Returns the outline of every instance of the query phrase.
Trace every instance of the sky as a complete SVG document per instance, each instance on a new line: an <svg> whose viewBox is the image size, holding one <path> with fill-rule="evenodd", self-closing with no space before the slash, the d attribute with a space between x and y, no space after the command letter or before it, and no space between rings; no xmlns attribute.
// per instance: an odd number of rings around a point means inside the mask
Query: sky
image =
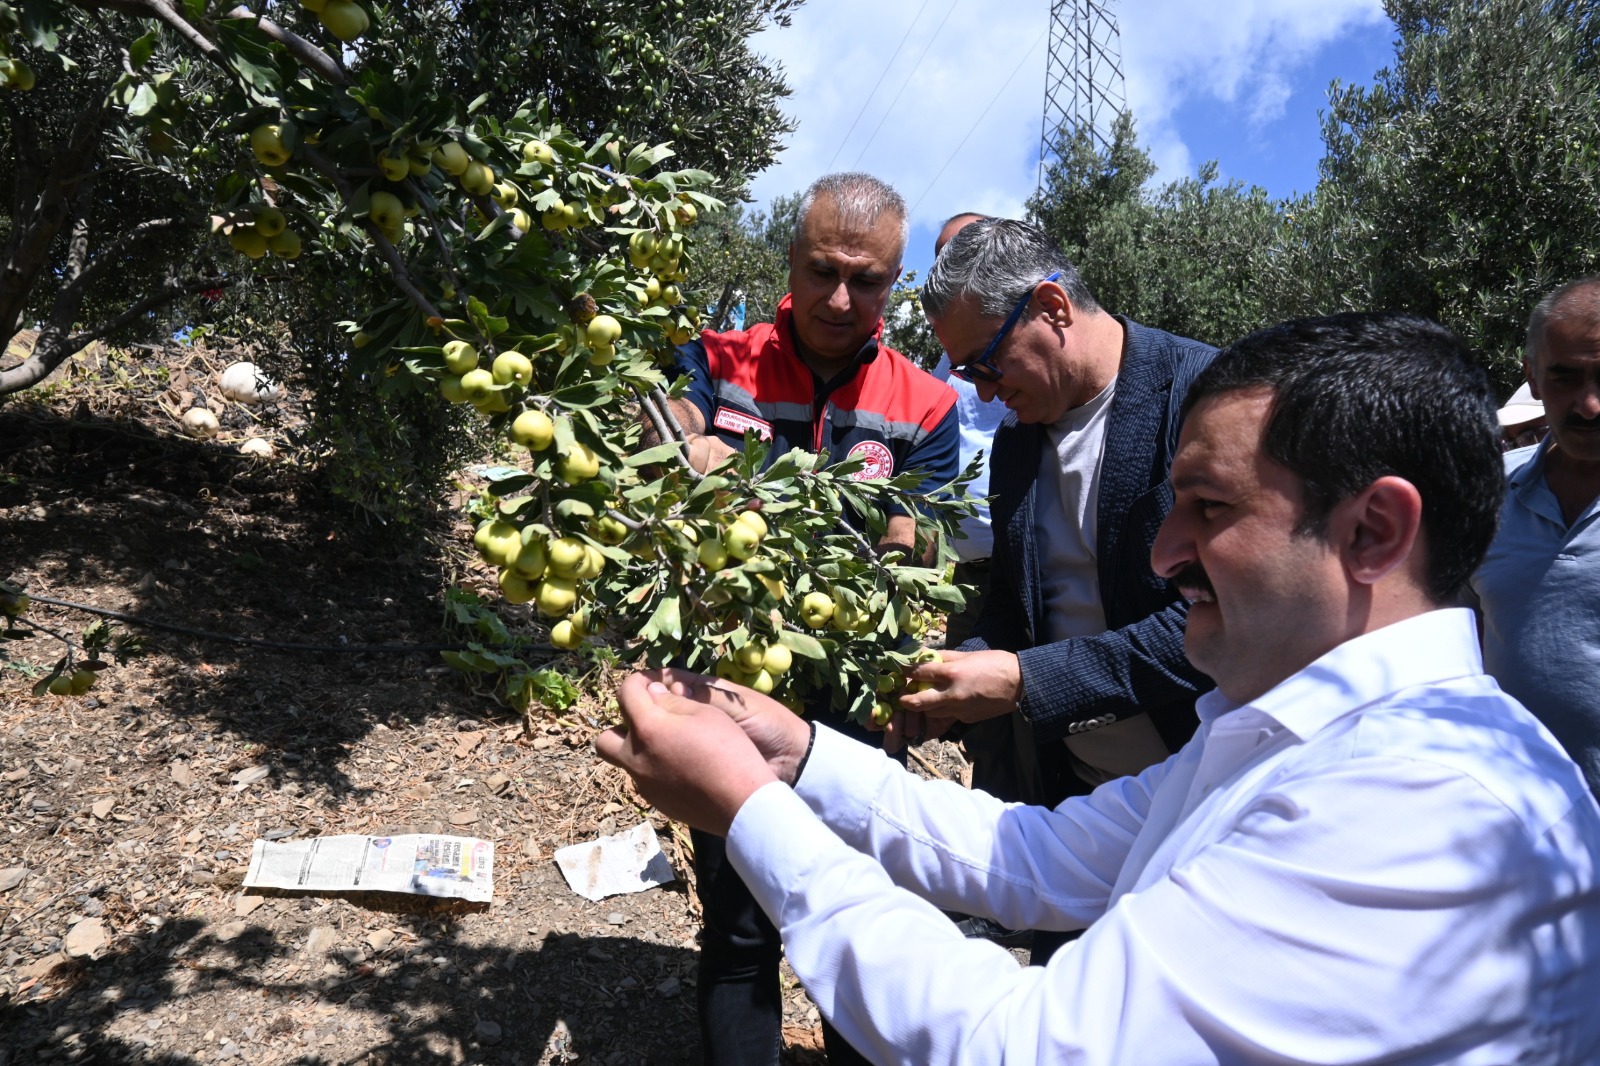
<svg viewBox="0 0 1600 1066"><path fill-rule="evenodd" d="M1050 0L808 0L787 28L769 28L754 41L758 51L782 64L793 92L782 108L798 124L777 164L758 177L751 190L759 204L799 190L829 170L866 169L896 186L912 207L912 231L905 266L925 273L938 223L960 210L1018 217L1036 184L1048 42ZM1157 182L1192 175L1205 160L1217 160L1222 177L1263 186L1275 197L1313 189L1322 152L1319 120L1330 81L1365 83L1392 57L1393 30L1378 0L1231 0L1219 5L1196 5L1190 0L1129 0L1116 5L1127 100L1143 143L1159 167Z"/></svg>

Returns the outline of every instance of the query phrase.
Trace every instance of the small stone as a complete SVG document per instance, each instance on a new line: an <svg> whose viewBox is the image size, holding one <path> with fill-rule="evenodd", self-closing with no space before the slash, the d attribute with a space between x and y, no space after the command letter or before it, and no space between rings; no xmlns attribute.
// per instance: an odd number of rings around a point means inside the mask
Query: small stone
<svg viewBox="0 0 1600 1066"><path fill-rule="evenodd" d="M392 930L382 929L371 932L365 939L368 946L375 954L385 952L394 942L397 936Z"/></svg>
<svg viewBox="0 0 1600 1066"><path fill-rule="evenodd" d="M260 907L266 902L265 897L257 895L248 895L242 894L236 898L234 908L236 916L247 917Z"/></svg>
<svg viewBox="0 0 1600 1066"><path fill-rule="evenodd" d="M293 835L293 830L285 828L275 828L264 833L263 838L268 841L278 841L289 837Z"/></svg>
<svg viewBox="0 0 1600 1066"><path fill-rule="evenodd" d="M483 784L493 794L497 795L504 791L510 784L510 777L498 771L485 778Z"/></svg>
<svg viewBox="0 0 1600 1066"><path fill-rule="evenodd" d="M535 837L529 836L525 842L523 850L525 857L530 860L539 860L542 856L542 850L538 841Z"/></svg>
<svg viewBox="0 0 1600 1066"><path fill-rule="evenodd" d="M620 926L626 924L626 916L621 912L611 912L607 918L608 924L615 926Z"/></svg>
<svg viewBox="0 0 1600 1066"><path fill-rule="evenodd" d="M452 825L459 826L466 826L475 823L479 818L480 814L477 807L456 809L450 813L449 820Z"/></svg>
<svg viewBox="0 0 1600 1066"><path fill-rule="evenodd" d="M194 773L186 761L178 760L171 764L171 776L174 782L182 788L191 788L195 781Z"/></svg>
<svg viewBox="0 0 1600 1066"><path fill-rule="evenodd" d="M660 983L656 989L658 995L663 998L674 998L678 996L681 990L681 983L677 977L669 977Z"/></svg>
<svg viewBox="0 0 1600 1066"><path fill-rule="evenodd" d="M480 1019L475 1027L474 1034L477 1039L483 1043L492 1045L499 1043L502 1038L502 1028L498 1023L488 1019Z"/></svg>
<svg viewBox="0 0 1600 1066"><path fill-rule="evenodd" d="M216 940L222 943L226 943L236 939L250 927L246 921L236 920L220 927L215 934Z"/></svg>
<svg viewBox="0 0 1600 1066"><path fill-rule="evenodd" d="M595 961L606 962L612 961L612 956L601 949L598 945L590 946L586 954L588 958Z"/></svg>
<svg viewBox="0 0 1600 1066"><path fill-rule="evenodd" d="M111 812L115 805L115 800L112 798L105 798L94 803L91 807L91 812L94 817L99 820L104 820Z"/></svg>
<svg viewBox="0 0 1600 1066"><path fill-rule="evenodd" d="M83 759L75 756L66 758L63 762L61 769L64 774L75 774L83 769L85 764Z"/></svg>
<svg viewBox="0 0 1600 1066"><path fill-rule="evenodd" d="M344 945L335 949L335 955L343 960L349 965L354 966L359 965L366 960L366 955L361 947L354 945Z"/></svg>
<svg viewBox="0 0 1600 1066"><path fill-rule="evenodd" d="M28 777L30 772L27 767L19 767L0 776L0 778L7 782L15 782L23 780Z"/></svg>
<svg viewBox="0 0 1600 1066"><path fill-rule="evenodd" d="M242 791L250 785L270 776L271 770L269 766L257 765L240 770L234 774L233 779L234 783L233 790L237 792Z"/></svg>
<svg viewBox="0 0 1600 1066"><path fill-rule="evenodd" d="M29 872L27 868L18 866L4 869L0 869L0 892L7 891L18 886L27 876Z"/></svg>
<svg viewBox="0 0 1600 1066"><path fill-rule="evenodd" d="M87 918L74 925L65 937L64 947L68 957L82 957L91 956L109 943L103 922L98 918Z"/></svg>
<svg viewBox="0 0 1600 1066"><path fill-rule="evenodd" d="M309 954L315 956L325 955L337 941L338 935L336 930L329 926L316 926L311 930L305 950Z"/></svg>

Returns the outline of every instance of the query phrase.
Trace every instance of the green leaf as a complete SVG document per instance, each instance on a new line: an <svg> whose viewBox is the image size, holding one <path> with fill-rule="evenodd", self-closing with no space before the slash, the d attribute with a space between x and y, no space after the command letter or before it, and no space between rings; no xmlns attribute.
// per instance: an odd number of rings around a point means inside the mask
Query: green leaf
<svg viewBox="0 0 1600 1066"><path fill-rule="evenodd" d="M665 462L682 453L682 445L677 442L667 442L642 451L626 458L623 463L630 468L636 468Z"/></svg>
<svg viewBox="0 0 1600 1066"><path fill-rule="evenodd" d="M136 39L129 47L129 55L131 66L136 70L140 69L148 62L152 55L159 38L157 32L152 31Z"/></svg>
<svg viewBox="0 0 1600 1066"><path fill-rule="evenodd" d="M668 637L675 641L682 640L682 623L680 609L680 598L677 592L670 592L661 599L651 617L639 634L640 640L651 641L663 636Z"/></svg>
<svg viewBox="0 0 1600 1066"><path fill-rule="evenodd" d="M779 635L779 642L799 656L819 661L827 661L828 653L822 642L808 634L784 629Z"/></svg>
<svg viewBox="0 0 1600 1066"><path fill-rule="evenodd" d="M150 113L158 105L158 97L156 91L148 84L141 84L135 91L133 97L128 106L128 114L132 117L142 117Z"/></svg>

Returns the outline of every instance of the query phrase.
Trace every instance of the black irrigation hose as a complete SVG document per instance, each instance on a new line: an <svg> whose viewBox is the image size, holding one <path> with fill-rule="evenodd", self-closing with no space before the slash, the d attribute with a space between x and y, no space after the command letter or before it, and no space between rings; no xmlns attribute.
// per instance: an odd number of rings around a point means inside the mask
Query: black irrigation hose
<svg viewBox="0 0 1600 1066"><path fill-rule="evenodd" d="M471 650L467 644L429 644L331 645L273 641L205 631L175 624L151 620L115 611L34 594L27 594L33 602L86 612L130 624L238 645L274 650L317 653L386 654L432 653Z"/></svg>

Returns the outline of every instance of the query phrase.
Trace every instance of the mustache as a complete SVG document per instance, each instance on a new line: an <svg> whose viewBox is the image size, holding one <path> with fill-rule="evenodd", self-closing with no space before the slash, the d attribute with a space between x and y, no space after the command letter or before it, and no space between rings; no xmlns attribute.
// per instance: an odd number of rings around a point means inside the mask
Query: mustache
<svg viewBox="0 0 1600 1066"><path fill-rule="evenodd" d="M1593 418L1583 418L1573 414L1568 414L1563 420L1563 427L1568 429L1591 430L1600 429L1600 415Z"/></svg>
<svg viewBox="0 0 1600 1066"><path fill-rule="evenodd" d="M1180 591L1184 589L1199 590L1215 596L1215 591L1210 580L1203 567L1197 562L1192 562L1183 567L1179 572L1169 579L1169 585Z"/></svg>

